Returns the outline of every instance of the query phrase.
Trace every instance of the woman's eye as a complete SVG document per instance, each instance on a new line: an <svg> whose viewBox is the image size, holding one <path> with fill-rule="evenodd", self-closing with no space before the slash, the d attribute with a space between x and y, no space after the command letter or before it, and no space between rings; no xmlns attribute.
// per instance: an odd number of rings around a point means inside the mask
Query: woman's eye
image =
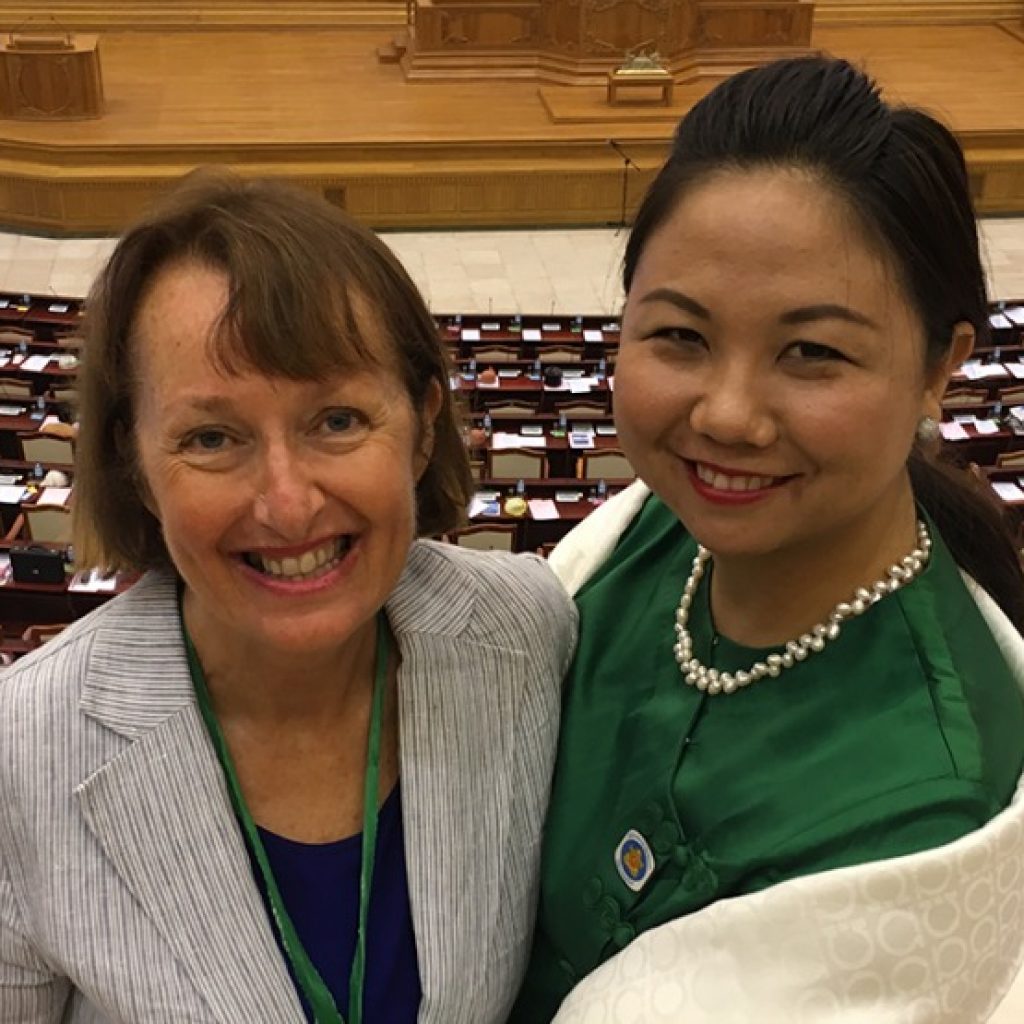
<svg viewBox="0 0 1024 1024"><path fill-rule="evenodd" d="M837 350L824 344L804 341L792 343L785 351L783 355L792 356L802 361L821 361L842 360L846 358Z"/></svg>
<svg viewBox="0 0 1024 1024"><path fill-rule="evenodd" d="M325 414L321 421L323 430L329 434L349 434L360 425L360 419L354 411L345 409L335 409Z"/></svg>
<svg viewBox="0 0 1024 1024"><path fill-rule="evenodd" d="M183 447L190 450L205 453L217 453L226 449L229 442L228 436L224 431L216 429L205 429L196 432L186 438Z"/></svg>
<svg viewBox="0 0 1024 1024"><path fill-rule="evenodd" d="M699 345L706 344L704 338L698 331L684 327L665 327L652 332L654 337L663 338L682 346Z"/></svg>

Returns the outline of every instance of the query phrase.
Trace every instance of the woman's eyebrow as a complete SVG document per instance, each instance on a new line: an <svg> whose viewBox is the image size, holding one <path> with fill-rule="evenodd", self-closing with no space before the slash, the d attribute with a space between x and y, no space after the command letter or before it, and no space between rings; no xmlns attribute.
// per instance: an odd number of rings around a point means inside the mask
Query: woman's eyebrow
<svg viewBox="0 0 1024 1024"><path fill-rule="evenodd" d="M688 313L701 319L708 320L712 319L711 313L703 306L695 300L683 293L671 288L661 287L653 290L644 295L640 301L646 303L662 301L667 302Z"/></svg>
<svg viewBox="0 0 1024 1024"><path fill-rule="evenodd" d="M782 314L779 319L780 323L791 326L804 324L827 319L835 319L872 328L878 330L878 325L866 315L842 305L826 303L795 309Z"/></svg>

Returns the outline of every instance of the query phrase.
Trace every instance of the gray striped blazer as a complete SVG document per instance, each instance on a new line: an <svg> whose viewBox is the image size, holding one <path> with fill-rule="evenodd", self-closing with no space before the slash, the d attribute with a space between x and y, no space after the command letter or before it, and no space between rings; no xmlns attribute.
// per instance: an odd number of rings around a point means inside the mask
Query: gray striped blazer
<svg viewBox="0 0 1024 1024"><path fill-rule="evenodd" d="M174 579L151 573L125 594L88 616L0 676L0 1021L4 1024L299 1024L304 1018L262 904L219 767L194 699L178 623ZM534 914L540 837L555 749L561 680L575 640L575 612L547 566L532 556L490 555L417 541L387 609L402 657L399 676L400 756L409 883L423 990L420 1024L485 1024L504 1020L525 966Z"/></svg>

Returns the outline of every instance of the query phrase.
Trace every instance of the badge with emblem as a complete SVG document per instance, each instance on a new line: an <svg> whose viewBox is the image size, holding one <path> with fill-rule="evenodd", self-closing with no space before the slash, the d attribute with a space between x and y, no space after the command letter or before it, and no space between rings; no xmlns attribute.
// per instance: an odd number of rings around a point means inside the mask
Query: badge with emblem
<svg viewBox="0 0 1024 1024"><path fill-rule="evenodd" d="M645 838L635 830L631 829L621 839L615 851L615 864L619 874L625 884L630 890L637 892L641 890L653 873L655 864L652 852Z"/></svg>

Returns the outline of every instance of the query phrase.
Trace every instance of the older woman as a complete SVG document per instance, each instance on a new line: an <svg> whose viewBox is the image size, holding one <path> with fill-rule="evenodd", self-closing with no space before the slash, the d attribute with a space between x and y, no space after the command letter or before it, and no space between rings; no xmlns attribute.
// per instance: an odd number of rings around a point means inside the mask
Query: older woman
<svg viewBox="0 0 1024 1024"><path fill-rule="evenodd" d="M644 1021L680 1024L969 1023L985 1019L1005 991L1024 951L1024 803L1011 804L1024 764L1024 585L1016 552L995 511L927 455L949 376L987 326L984 281L962 154L950 133L922 112L886 107L868 78L844 62L815 59L779 63L738 76L715 89L680 124L673 151L639 209L624 260L626 302L614 400L620 441L643 482L604 506L556 551L553 562L575 594L581 617L579 650L570 676L544 854L540 918L534 954L514 1020L523 1024Z"/></svg>
<svg viewBox="0 0 1024 1024"><path fill-rule="evenodd" d="M77 551L85 563L147 572L136 586L15 667L0 681L0 1020L34 1022L420 1022L479 1024L504 1019L524 968L534 905L540 825L549 787L561 678L574 638L574 612L555 579L537 558L481 555L415 538L453 527L466 504L469 476L435 327L410 281L384 245L314 196L273 185L200 175L123 237L90 298L76 481Z"/></svg>

